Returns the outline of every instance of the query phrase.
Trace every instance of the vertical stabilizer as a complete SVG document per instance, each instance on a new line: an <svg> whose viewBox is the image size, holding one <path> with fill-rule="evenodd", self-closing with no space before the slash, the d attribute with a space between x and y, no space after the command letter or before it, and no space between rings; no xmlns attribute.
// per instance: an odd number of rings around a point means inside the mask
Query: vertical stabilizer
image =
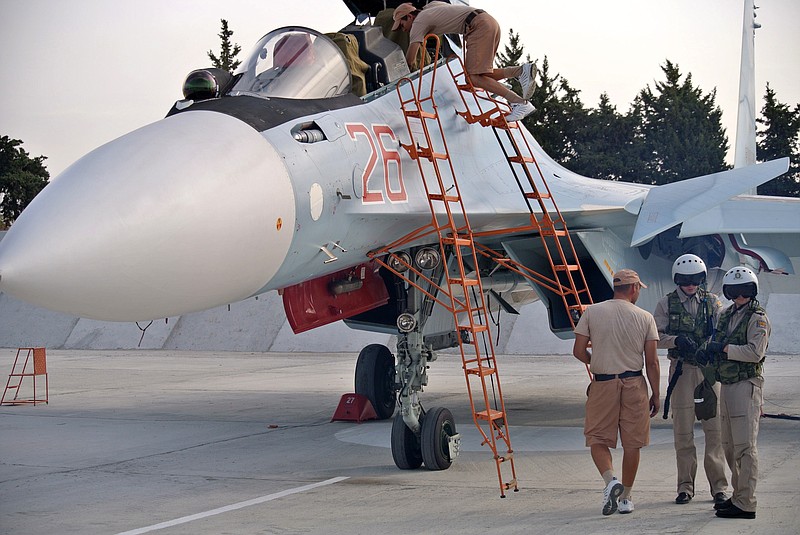
<svg viewBox="0 0 800 535"><path fill-rule="evenodd" d="M740 74L738 113L734 162L734 167L738 168L754 164L756 160L755 82L755 71L754 44L755 30L761 26L755 22L756 18L754 0L744 0L744 7Z"/></svg>

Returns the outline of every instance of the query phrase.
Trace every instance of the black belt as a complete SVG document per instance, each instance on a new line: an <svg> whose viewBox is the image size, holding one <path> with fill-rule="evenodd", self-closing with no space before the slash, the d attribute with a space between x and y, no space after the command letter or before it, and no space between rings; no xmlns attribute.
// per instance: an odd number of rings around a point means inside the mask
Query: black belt
<svg viewBox="0 0 800 535"><path fill-rule="evenodd" d="M465 31L470 25L474 18L480 14L484 13L485 11L481 9L477 9L468 14L465 20Z"/></svg>
<svg viewBox="0 0 800 535"><path fill-rule="evenodd" d="M612 374L594 374L594 381L606 381L618 378L622 379L631 377L642 376L642 371L640 370L638 371L627 371L616 375Z"/></svg>

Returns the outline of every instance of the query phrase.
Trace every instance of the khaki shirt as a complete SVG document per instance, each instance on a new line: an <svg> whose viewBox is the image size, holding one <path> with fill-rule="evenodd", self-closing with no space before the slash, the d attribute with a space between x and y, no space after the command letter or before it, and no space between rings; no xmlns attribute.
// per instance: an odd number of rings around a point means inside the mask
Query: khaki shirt
<svg viewBox="0 0 800 535"><path fill-rule="evenodd" d="M643 369L644 363L643 353L646 341L659 339L657 328L653 317L650 313L623 299L612 299L591 305L585 310L574 332L586 336L591 340L592 354L590 370L593 374L617 374L627 371L638 371Z"/></svg>
<svg viewBox="0 0 800 535"><path fill-rule="evenodd" d="M439 1L435 1L426 5L416 17L409 32L409 43L422 42L427 34L445 34L450 33L463 34L465 30L465 22L468 15L477 8L461 5L453 5Z"/></svg>
<svg viewBox="0 0 800 535"><path fill-rule="evenodd" d="M736 361L756 363L761 361L765 356L771 331L771 326L768 317L764 314L753 313L748 323L747 330L747 345L728 345L727 352L728 359ZM746 306L733 314L728 324L728 331L725 335L730 335L741 322L748 307Z"/></svg>

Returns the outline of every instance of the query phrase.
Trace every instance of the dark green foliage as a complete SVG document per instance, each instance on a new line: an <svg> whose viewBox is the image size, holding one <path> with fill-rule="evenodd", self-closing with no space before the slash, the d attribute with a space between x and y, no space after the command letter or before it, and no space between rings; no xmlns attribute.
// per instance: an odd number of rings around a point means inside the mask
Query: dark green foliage
<svg viewBox="0 0 800 535"><path fill-rule="evenodd" d="M207 54L214 67L233 73L240 64L242 62L235 59L241 50L240 45L236 44L231 45L230 39L233 34L233 30L229 30L227 20L221 18L221 31L218 35L221 40L221 51L218 58L210 49Z"/></svg>
<svg viewBox="0 0 800 535"><path fill-rule="evenodd" d="M800 197L800 105L796 105L793 110L787 105L778 101L773 90L767 84L765 98L765 104L761 111L761 117L755 119L763 128L758 131L757 158L760 162L790 156L790 167L787 173L763 185L758 187L758 193L765 195L790 196Z"/></svg>
<svg viewBox="0 0 800 535"><path fill-rule="evenodd" d="M631 112L636 126L634 144L641 144L641 154L644 159L644 176L632 178L637 182L653 184L663 184L724 170L728 167L724 161L728 146L727 138L721 124L722 110L715 104L716 90L704 95L701 90L693 85L691 74L687 75L682 83L678 66L668 61L662 68L667 82L658 82L654 93L648 85L635 99Z"/></svg>
<svg viewBox="0 0 800 535"><path fill-rule="evenodd" d="M531 100L536 110L523 120L543 149L558 162L567 167L577 158L576 143L578 133L583 129L587 113L578 95L579 91L572 88L567 81L558 74L551 75L548 57L545 56L540 67L537 86Z"/></svg>
<svg viewBox="0 0 800 535"><path fill-rule="evenodd" d="M3 135L0 139L0 193L2 197L0 204L0 224L4 227L10 226L33 199L49 182L49 174L43 164L46 157L42 156L30 158L27 152L19 146L23 142Z"/></svg>
<svg viewBox="0 0 800 535"><path fill-rule="evenodd" d="M631 181L636 177L643 176L643 159L641 153L641 144L634 143L635 119L632 115L621 115L609 101L607 94L602 93L598 108L590 109L584 117L584 125L576 134L575 144L577 155L569 167L574 171L585 176L613 180Z"/></svg>

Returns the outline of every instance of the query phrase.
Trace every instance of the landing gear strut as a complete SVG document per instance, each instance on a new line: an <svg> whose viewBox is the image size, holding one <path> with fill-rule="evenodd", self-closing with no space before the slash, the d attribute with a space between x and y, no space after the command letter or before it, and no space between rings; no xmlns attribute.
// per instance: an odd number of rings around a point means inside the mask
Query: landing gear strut
<svg viewBox="0 0 800 535"><path fill-rule="evenodd" d="M391 373L391 382L386 379L389 350L385 346L371 345L361 350L356 367L356 392L362 391L373 402L382 406L382 411L375 407L379 418L389 418L394 408L388 406L390 400L394 403L396 391L400 407L392 425L392 457L397 467L403 470L412 470L420 467L423 461L429 470L445 470L449 468L458 453L460 437L456 431L456 424L450 411L444 408L435 408L425 413L419 400L419 395L428 383L428 364L436 359L432 344L426 342L422 332L433 308L432 287L427 293L419 290L420 277L412 270L404 274L405 280L397 277L398 311L398 327L396 363ZM437 262L431 261L431 253L422 249L415 255L418 265L427 262L424 268L432 280L440 279L445 269L434 250ZM450 337L437 337L439 348L457 345L454 332ZM403 262L410 261L411 255L406 254Z"/></svg>

